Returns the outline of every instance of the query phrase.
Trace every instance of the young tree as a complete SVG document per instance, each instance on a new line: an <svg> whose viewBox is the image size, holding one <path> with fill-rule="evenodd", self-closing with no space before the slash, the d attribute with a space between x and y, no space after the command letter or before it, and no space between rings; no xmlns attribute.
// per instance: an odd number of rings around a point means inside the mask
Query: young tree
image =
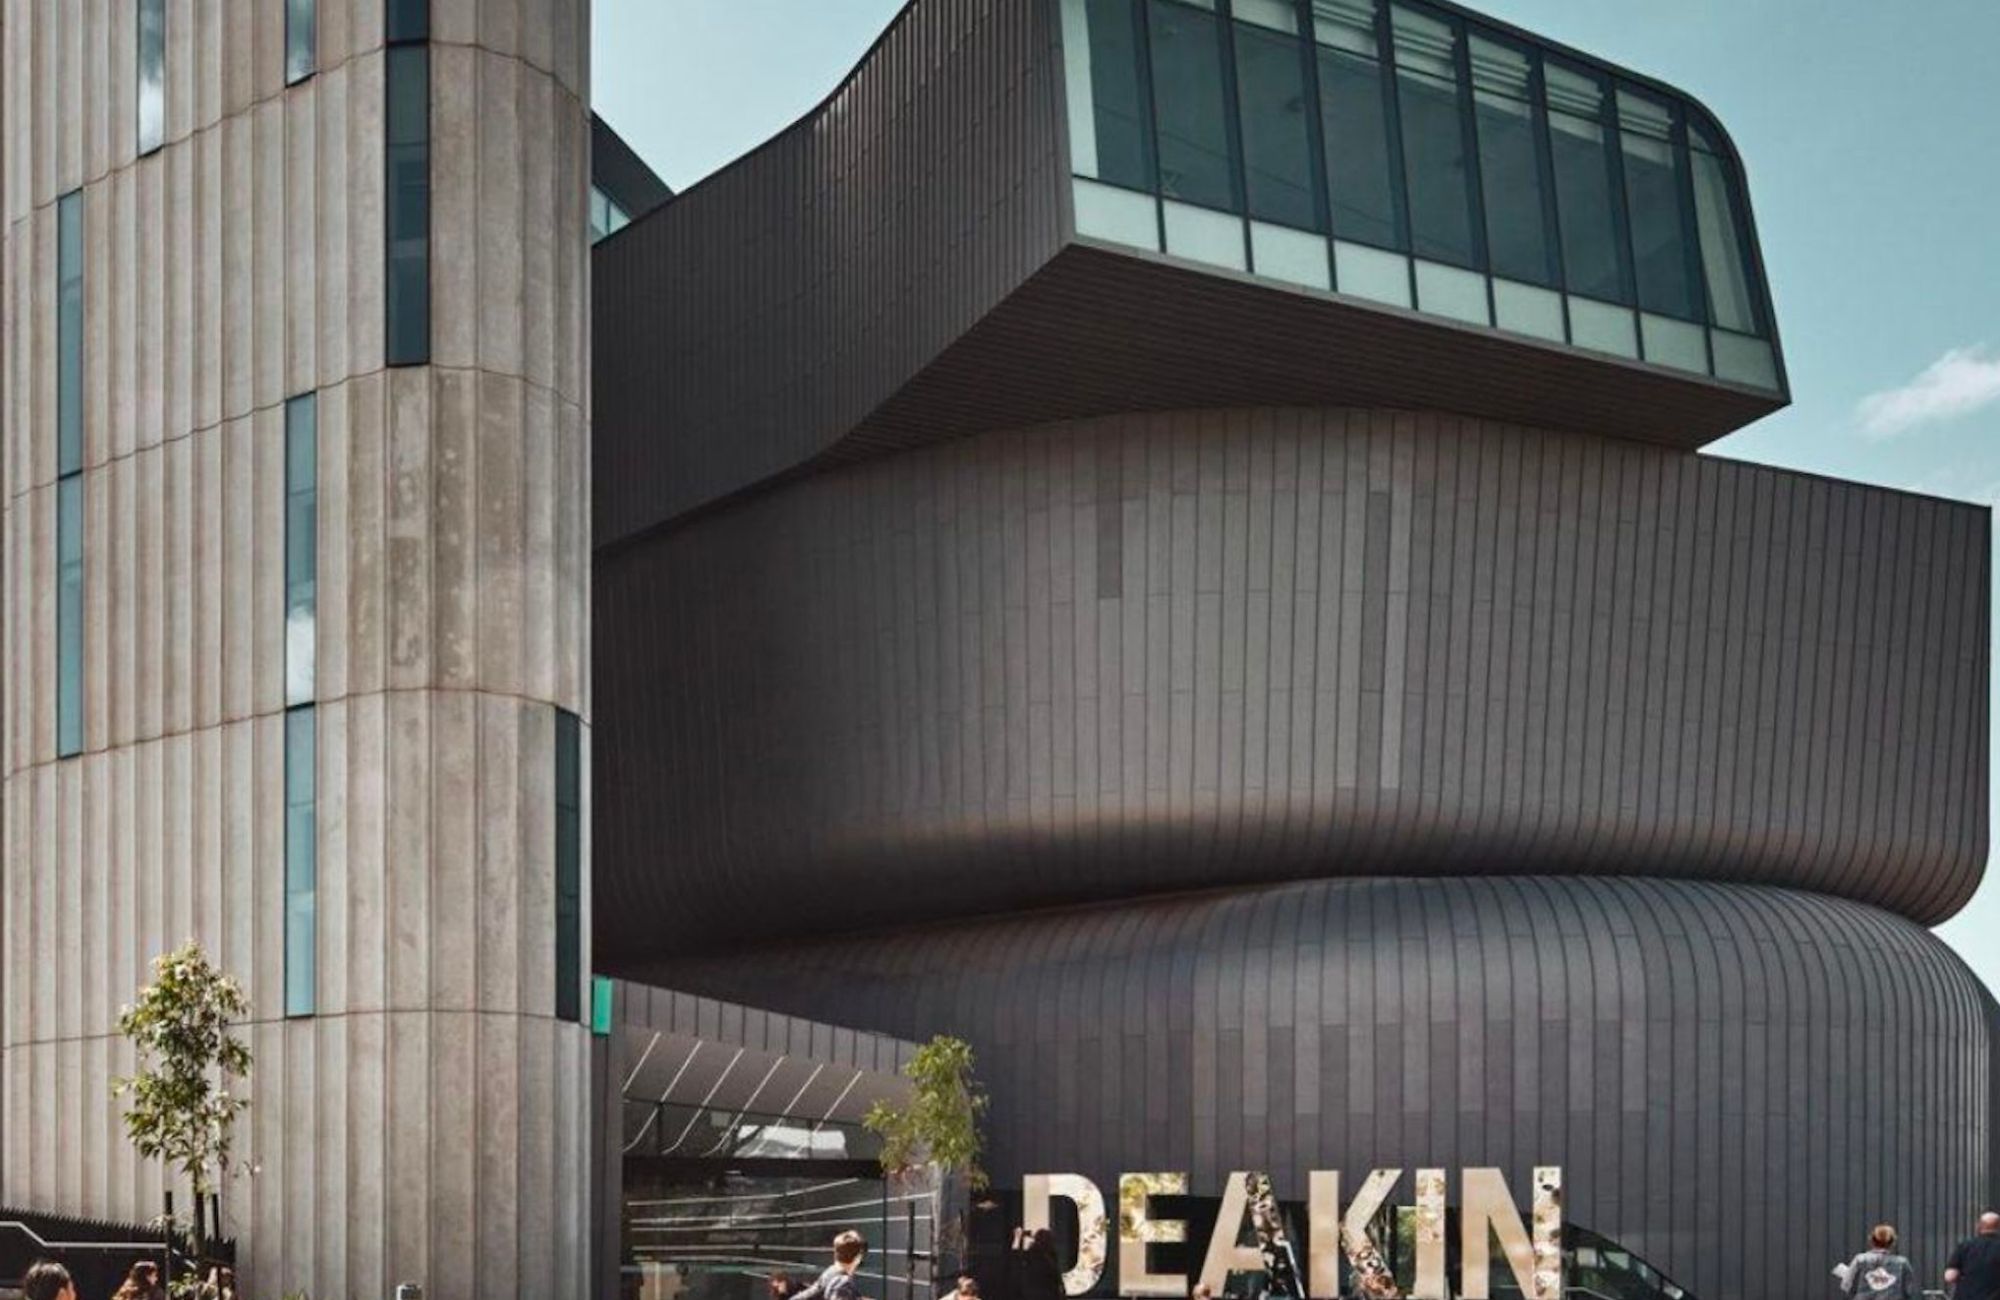
<svg viewBox="0 0 2000 1300"><path fill-rule="evenodd" d="M188 1179L199 1207L231 1166L234 1120L251 1104L230 1086L246 1079L252 1063L250 1051L232 1032L233 1024L248 1014L250 1004L238 984L212 964L197 941L155 958L152 982L140 988L136 1004L122 1010L119 1028L137 1049L140 1070L131 1077L113 1080L114 1096L130 1098L123 1117L128 1137L142 1158L161 1160ZM198 1238L197 1253L206 1247Z"/></svg>
<svg viewBox="0 0 2000 1300"><path fill-rule="evenodd" d="M938 1233L934 1254L941 1259L958 1253L963 1233L962 1216L954 1215L948 1223L942 1212L945 1184L955 1175L963 1178L969 1191L976 1193L988 1186L988 1177L981 1164L985 1146L980 1122L989 1101L975 1074L975 1056L967 1041L940 1034L919 1048L902 1070L913 1086L908 1101L900 1106L877 1100L862 1119L863 1127L883 1138L879 1165L891 1182L907 1178L927 1167L931 1172L932 1221Z"/></svg>

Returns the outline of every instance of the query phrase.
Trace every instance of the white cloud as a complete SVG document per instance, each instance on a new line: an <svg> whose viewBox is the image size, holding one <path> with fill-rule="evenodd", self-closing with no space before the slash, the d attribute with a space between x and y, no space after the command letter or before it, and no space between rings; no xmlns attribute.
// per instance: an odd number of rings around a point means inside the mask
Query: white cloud
<svg viewBox="0 0 2000 1300"><path fill-rule="evenodd" d="M1927 424L1963 416L2000 402L2000 355L1989 355L1988 349L1982 346L1950 349L1906 385L1865 396L1856 410L1863 430L1870 437L1887 438Z"/></svg>

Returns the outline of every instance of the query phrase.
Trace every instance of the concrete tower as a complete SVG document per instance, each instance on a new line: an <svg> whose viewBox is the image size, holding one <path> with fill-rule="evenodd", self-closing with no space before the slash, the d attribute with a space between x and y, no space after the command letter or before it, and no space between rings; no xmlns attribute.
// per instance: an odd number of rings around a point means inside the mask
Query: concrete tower
<svg viewBox="0 0 2000 1300"><path fill-rule="evenodd" d="M0 1202L131 1221L159 1212L163 1171L133 1157L107 1084L134 1063L115 1026L155 953L195 936L249 989L256 1066L238 1151L261 1171L227 1186L224 1214L252 1294L377 1295L407 1279L437 1296L582 1294L585 1284L588 870L588 0L7 0L4 10L4 646L4 936Z"/></svg>

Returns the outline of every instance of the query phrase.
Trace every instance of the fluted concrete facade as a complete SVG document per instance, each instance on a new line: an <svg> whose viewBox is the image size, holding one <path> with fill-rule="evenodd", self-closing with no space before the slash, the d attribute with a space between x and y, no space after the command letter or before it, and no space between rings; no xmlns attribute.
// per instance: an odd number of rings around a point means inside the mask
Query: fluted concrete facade
<svg viewBox="0 0 2000 1300"><path fill-rule="evenodd" d="M381 1294L398 1280L421 1280L432 1296L583 1294L588 1280L586 1031L555 1019L554 740L557 707L588 717L588 0L433 0L431 8L431 365L384 368L384 17L382 0L319 0L317 75L284 86L284 0L176 0L168 5L165 147L135 157L135 7L126 0L9 0L4 14L5 414L5 926L1 1032L0 1200L131 1220L158 1212L163 1175L127 1149L107 1080L134 1064L114 1025L156 951L197 936L252 995L253 1094L238 1153L262 1172L226 1190L225 1215L253 1293ZM283 402L318 392L318 1007L312 1018L283 1018ZM85 752L58 761L54 733L55 199L80 187L84 217Z"/></svg>

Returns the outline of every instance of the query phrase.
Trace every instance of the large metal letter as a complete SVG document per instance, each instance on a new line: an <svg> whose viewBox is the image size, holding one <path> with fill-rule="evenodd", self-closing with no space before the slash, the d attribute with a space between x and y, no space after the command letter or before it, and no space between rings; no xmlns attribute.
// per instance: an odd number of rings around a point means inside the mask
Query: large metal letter
<svg viewBox="0 0 2000 1300"><path fill-rule="evenodd" d="M1536 1231L1533 1243L1499 1169L1467 1168L1463 1174L1461 1295L1468 1300L1487 1300L1490 1295L1490 1246L1496 1236L1517 1286L1528 1300L1560 1300L1562 1290L1561 1247L1560 1170L1551 1168L1537 1169ZM1549 1193L1541 1191L1546 1180Z"/></svg>
<svg viewBox="0 0 2000 1300"><path fill-rule="evenodd" d="M1073 1296L1085 1294L1096 1286L1103 1272L1107 1249L1107 1217L1100 1189L1088 1178L1075 1174L1027 1175L1023 1181L1024 1200L1023 1225L1028 1232L1050 1227L1050 1199L1056 1195L1070 1200L1076 1205L1078 1220L1078 1244L1076 1264L1062 1276L1065 1294Z"/></svg>
<svg viewBox="0 0 2000 1300"><path fill-rule="evenodd" d="M1410 1294L1412 1300L1446 1300L1447 1292L1445 1236L1446 1232L1446 1172L1442 1169L1418 1169L1415 1174L1416 1192L1415 1227L1416 1275Z"/></svg>
<svg viewBox="0 0 2000 1300"><path fill-rule="evenodd" d="M1127 1173L1121 1176L1119 1187L1120 1210L1118 1268L1119 1294L1128 1297L1182 1296L1186 1290L1186 1279L1178 1273L1155 1273L1148 1270L1147 1245L1157 1243L1183 1243L1186 1239L1185 1221L1150 1218L1148 1211L1149 1199L1158 1196L1185 1196L1188 1183L1186 1173Z"/></svg>
<svg viewBox="0 0 2000 1300"><path fill-rule="evenodd" d="M1250 1198L1249 1180L1253 1176L1244 1172L1232 1172L1225 1182L1218 1214L1199 1279L1200 1283L1209 1287L1215 1296L1226 1294L1228 1274L1232 1272L1258 1273L1263 1271L1264 1265L1260 1250L1240 1245L1243 1222Z"/></svg>
<svg viewBox="0 0 2000 1300"><path fill-rule="evenodd" d="M1355 1289L1360 1295L1377 1300L1393 1300L1401 1295L1392 1271L1369 1232L1370 1221L1377 1215L1399 1181L1402 1170L1398 1168L1373 1170L1342 1219L1342 1243L1354 1275Z"/></svg>
<svg viewBox="0 0 2000 1300"><path fill-rule="evenodd" d="M1339 1172L1314 1170L1309 1175L1308 1226L1309 1268L1308 1293L1312 1300L1337 1300L1341 1292L1340 1269L1340 1237Z"/></svg>

